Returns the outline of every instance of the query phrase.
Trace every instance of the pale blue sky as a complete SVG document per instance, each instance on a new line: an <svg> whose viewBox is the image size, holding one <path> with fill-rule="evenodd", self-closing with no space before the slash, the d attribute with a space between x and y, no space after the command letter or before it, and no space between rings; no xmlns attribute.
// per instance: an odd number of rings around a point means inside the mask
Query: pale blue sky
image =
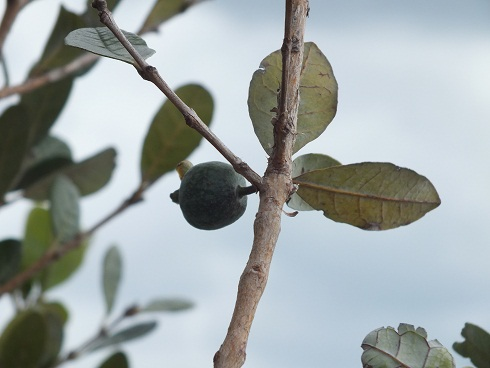
<svg viewBox="0 0 490 368"><path fill-rule="evenodd" d="M305 213L284 219L267 289L257 311L248 348L246 367L283 368L360 367L361 343L365 335L375 328L407 322L424 328L448 348L461 339L460 331L467 320L490 331L490 266L488 214L490 87L490 3L486 1L392 1L338 1L312 0L305 39L316 42L330 61L340 87L338 114L323 136L303 148L300 153L328 153L343 163L385 160L414 170L432 180L442 199L442 206L410 226L379 233L367 232L325 219L321 213ZM120 245L125 261L124 283L118 299L119 308L157 296L183 296L197 302L194 311L162 318L158 332L127 347L133 367L212 367L212 357L224 338L234 303L237 282L249 254L257 199L252 197L243 219L221 231L205 232L190 228L168 196L178 185L177 175L168 175L147 192L146 200L101 229L79 274L49 295L67 302L71 312L67 343L71 349L89 336L99 323L103 309L99 278L102 255L111 243ZM150 60L172 87L195 81L204 84L217 101L213 129L241 158L262 174L267 160L253 133L246 106L249 79L263 57L282 46L284 1L231 1L213 0L202 4L165 25L159 33L144 37L157 53ZM105 59L87 78L81 78L54 132L70 142L78 159L112 144L119 150L117 170L110 185L103 191L84 200L82 221L88 227L117 205L138 184L141 145L151 119L163 100L158 90L140 78L127 64ZM14 82L19 81L42 48L59 1L47 0L29 4L6 46ZM0 236L21 236L28 203L20 203L0 211ZM137 29L152 1L123 1L116 16L124 30ZM222 158L204 142L191 158L195 163ZM93 367L106 353L65 366L72 368ZM79 10L85 0L63 2ZM9 302L1 300L0 313L8 312ZM458 367L470 364L455 354ZM35 32L24 24L39 24Z"/></svg>

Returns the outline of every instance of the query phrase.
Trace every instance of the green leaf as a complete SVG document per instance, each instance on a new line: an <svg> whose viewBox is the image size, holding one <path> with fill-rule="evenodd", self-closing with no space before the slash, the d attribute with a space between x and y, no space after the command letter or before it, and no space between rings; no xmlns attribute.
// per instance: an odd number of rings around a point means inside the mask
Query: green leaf
<svg viewBox="0 0 490 368"><path fill-rule="evenodd" d="M83 28L75 30L69 33L65 40L66 45L80 48L98 55L115 59L134 65L137 65L133 58L114 35L107 27L98 27L96 28ZM146 42L140 37L130 32L122 31L128 40L145 60L154 54L155 50L148 48Z"/></svg>
<svg viewBox="0 0 490 368"><path fill-rule="evenodd" d="M51 205L50 210L52 221L54 235L59 243L63 243L72 239L79 231L80 214L79 203L79 193L77 188L70 179L62 175L56 177L52 185L50 195Z"/></svg>
<svg viewBox="0 0 490 368"><path fill-rule="evenodd" d="M173 171L178 163L188 157L199 144L202 138L200 134L187 126L182 115L171 102L166 101L154 117L144 141L141 160L141 173L143 181L153 182L169 171ZM190 84L179 88L175 91L182 100L195 111L205 124L209 126L213 113L213 99L209 92L201 86Z"/></svg>
<svg viewBox="0 0 490 368"><path fill-rule="evenodd" d="M0 241L0 285L2 285L16 275L20 270L22 251L22 245L20 241L16 239L7 239Z"/></svg>
<svg viewBox="0 0 490 368"><path fill-rule="evenodd" d="M91 345L87 347L87 351L91 352L103 348L114 345L118 345L129 341L143 336L153 331L157 324L154 320L150 322L146 322L134 325L120 331L112 335L107 336L103 336L98 339Z"/></svg>
<svg viewBox="0 0 490 368"><path fill-rule="evenodd" d="M363 341L361 345L364 351L361 359L364 367L377 368L398 368L402 367L411 368L455 368L454 360L449 351L436 340L428 341L424 335L419 333L422 330L415 330L413 326L401 324L398 329L398 333L393 327L380 328L369 333Z"/></svg>
<svg viewBox="0 0 490 368"><path fill-rule="evenodd" d="M337 109L337 95L338 87L330 64L327 59L315 44L307 41L304 46L304 54L299 91L300 95L300 103L298 112L297 135L293 151L296 152L304 146L322 134L334 117ZM271 122L276 113L272 111L278 104L278 92L280 88L282 73L282 52L278 50L269 55L262 61L258 70L254 72L250 85L248 101L249 114L252 121L255 133L266 152L270 155L273 147L273 126Z"/></svg>
<svg viewBox="0 0 490 368"><path fill-rule="evenodd" d="M490 334L481 328L473 324L466 323L460 334L466 339L462 342L456 342L453 344L453 348L457 353L466 358L470 358L472 363L478 368L490 368Z"/></svg>
<svg viewBox="0 0 490 368"><path fill-rule="evenodd" d="M181 299L157 299L152 301L147 305L141 309L141 312L173 312L186 310L191 308L195 305L193 303L187 300Z"/></svg>
<svg viewBox="0 0 490 368"><path fill-rule="evenodd" d="M11 368L38 368L44 357L47 341L47 327L45 319L41 313L36 311L29 310L18 313L12 321L7 326L0 338L0 367Z"/></svg>
<svg viewBox="0 0 490 368"><path fill-rule="evenodd" d="M68 99L73 83L73 78L69 77L59 81L48 84L31 92L24 94L21 99L20 104L28 112L29 130L30 128L29 146L36 144L47 135L50 129L57 119Z"/></svg>
<svg viewBox="0 0 490 368"><path fill-rule="evenodd" d="M40 207L34 207L29 214L26 225L24 238L22 248L22 268L25 269L27 268L36 261L52 246L54 238L51 225L51 217L49 211Z"/></svg>
<svg viewBox="0 0 490 368"><path fill-rule="evenodd" d="M103 289L106 306L106 314L110 313L113 307L118 288L121 280L122 268L122 258L118 249L116 246L112 246L106 253L104 258L103 265Z"/></svg>
<svg viewBox="0 0 490 368"><path fill-rule="evenodd" d="M86 26L85 22L82 17L65 9L62 5L60 8L57 20L45 47L42 55L39 61L34 65L29 74L30 78L41 75L51 70L65 65L72 61L83 54L83 51L65 46L64 41L65 36L71 31ZM92 12L97 14L92 8Z"/></svg>
<svg viewBox="0 0 490 368"><path fill-rule="evenodd" d="M27 117L27 112L23 106L11 106L0 116L0 203L4 195L11 187L15 179L20 172L22 163L29 147L29 125Z"/></svg>
<svg viewBox="0 0 490 368"><path fill-rule="evenodd" d="M141 33L156 31L158 30L158 27L169 19L185 11L192 5L194 5L201 1L189 0L157 0L157 1L147 17L141 29Z"/></svg>
<svg viewBox="0 0 490 368"><path fill-rule="evenodd" d="M71 165L63 167L55 172L44 177L27 188L24 193L24 197L35 200L48 200L50 187L55 179L58 175L63 175L70 179L77 187L81 196L89 195L97 191L107 184L111 177L115 164L116 151L112 148L108 148L93 156L79 163L75 163Z"/></svg>
<svg viewBox="0 0 490 368"><path fill-rule="evenodd" d="M45 291L60 284L70 278L79 268L83 261L87 249L89 245L88 239L75 249L63 255L63 257L52 264L43 271L41 275L41 282L42 290Z"/></svg>
<svg viewBox="0 0 490 368"><path fill-rule="evenodd" d="M401 168L389 163L376 163L366 162L357 164L338 166L312 171L293 179L294 183L299 185L297 194L311 206L317 210L322 210L325 216L335 221L349 224L367 230L384 230L394 228L414 222L439 205L440 199L435 189L428 179L409 169Z"/></svg>
<svg viewBox="0 0 490 368"><path fill-rule="evenodd" d="M99 368L129 368L129 364L128 360L126 356L123 352L117 352L113 354L100 365Z"/></svg>
<svg viewBox="0 0 490 368"><path fill-rule="evenodd" d="M292 173L292 177L294 178L303 174L310 171L327 168L333 166L342 165L338 161L334 159L329 156L321 154L308 154L297 157L293 162ZM307 204L297 193L293 193L293 194L286 204L291 208L300 211L307 211L314 210L314 208Z"/></svg>
<svg viewBox="0 0 490 368"><path fill-rule="evenodd" d="M68 145L58 138L51 136L47 136L35 146L31 148L31 150L25 159L23 165L25 169L23 174L16 184L15 189L24 189L33 184L45 176L73 163L72 158L71 151Z"/></svg>

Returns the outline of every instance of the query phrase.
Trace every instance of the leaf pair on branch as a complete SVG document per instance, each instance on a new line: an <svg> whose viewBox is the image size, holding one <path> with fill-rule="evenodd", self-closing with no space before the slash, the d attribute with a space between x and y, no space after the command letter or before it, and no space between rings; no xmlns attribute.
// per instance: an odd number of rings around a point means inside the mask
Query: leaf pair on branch
<svg viewBox="0 0 490 368"><path fill-rule="evenodd" d="M328 156L318 154L300 156L295 159L295 164L293 181L299 188L287 204L292 208L298 210L322 210L325 216L335 221L349 224L367 230L382 230L395 228L415 221L440 204L440 200L436 190L428 179L409 169L401 168L389 163L373 163L369 162L347 165L343 165ZM337 84L330 63L314 43L305 43L304 58L300 86L300 101L294 153L298 151L307 144L320 136L334 118L337 107ZM277 95L280 88L282 64L280 51L276 51L265 58L253 76L250 85L248 103L250 116L257 136L265 151L270 154L273 148L273 123L277 107ZM67 44L133 64L134 60L107 28L75 30L66 39ZM153 52L138 36L129 34L129 39L144 58L151 56ZM149 135L144 146L148 147L153 135ZM193 103L200 103L196 96ZM166 153L171 154L170 148Z"/></svg>

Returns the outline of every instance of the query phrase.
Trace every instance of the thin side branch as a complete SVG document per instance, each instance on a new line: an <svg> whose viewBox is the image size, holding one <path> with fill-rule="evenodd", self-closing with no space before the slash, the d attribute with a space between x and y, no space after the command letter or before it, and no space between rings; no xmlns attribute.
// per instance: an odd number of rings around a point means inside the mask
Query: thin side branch
<svg viewBox="0 0 490 368"><path fill-rule="evenodd" d="M228 148L204 123L195 112L195 111L184 103L180 98L167 84L163 79L156 68L147 63L130 43L116 23L110 11L109 11L105 0L94 0L92 6L98 10L100 19L103 24L107 26L135 60L138 71L143 78L151 82L161 90L172 104L182 113L188 126L196 130L210 143L231 163L235 170L241 174L253 185L260 190L262 186L262 178Z"/></svg>
<svg viewBox="0 0 490 368"><path fill-rule="evenodd" d="M5 42L7 36L16 18L20 11L30 0L8 0L6 3L6 7L4 15L0 24L0 55L3 55L3 46Z"/></svg>
<svg viewBox="0 0 490 368"><path fill-rule="evenodd" d="M142 196L147 187L140 185L138 189L126 200L121 203L118 207L101 220L94 225L88 230L80 233L74 238L58 247L47 252L39 259L28 268L4 284L0 286L0 297L4 294L12 291L20 286L32 278L38 273L56 261L62 258L67 253L81 246L85 240L89 239L98 229L133 205L140 202L142 200Z"/></svg>
<svg viewBox="0 0 490 368"><path fill-rule="evenodd" d="M43 86L60 80L76 72L88 67L94 63L99 59L99 56L91 53L86 53L67 64L61 67L53 69L45 74L35 77L30 78L21 84L9 87L5 87L0 90L0 99L17 94L23 94L34 90Z"/></svg>
<svg viewBox="0 0 490 368"><path fill-rule="evenodd" d="M283 73L277 117L273 120L274 128L274 146L263 181L264 185L260 193L260 203L254 226L254 240L250 256L239 282L236 304L226 337L218 352L214 355L214 368L239 368L244 364L246 357L246 348L251 327L257 307L266 286L273 254L280 232L282 209L293 189L291 176L293 148L296 134L297 116L299 101L299 83L302 64L304 42L303 37L308 8L308 0L286 0L285 34L282 48L283 62Z"/></svg>

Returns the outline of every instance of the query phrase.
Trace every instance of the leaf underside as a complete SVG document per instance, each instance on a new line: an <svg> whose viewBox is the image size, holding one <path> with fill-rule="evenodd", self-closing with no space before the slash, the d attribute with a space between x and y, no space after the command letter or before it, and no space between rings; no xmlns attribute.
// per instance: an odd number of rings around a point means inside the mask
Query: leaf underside
<svg viewBox="0 0 490 368"><path fill-rule="evenodd" d="M386 230L409 224L420 218L440 204L440 199L434 187L428 179L411 170L399 167L389 163L378 163L366 162L357 164L334 166L324 169L311 171L293 179L294 183L300 185L297 194L314 209L323 211L325 216L335 221L349 224L367 230Z"/></svg>
<svg viewBox="0 0 490 368"><path fill-rule="evenodd" d="M134 59L110 30L106 27L98 27L94 28L80 28L69 33L65 40L65 45L76 47L93 53L98 55L115 59L134 65L136 64ZM146 42L141 37L126 31L122 31L128 40L135 48L142 57L146 59L153 55L155 51L147 46Z"/></svg>
<svg viewBox="0 0 490 368"><path fill-rule="evenodd" d="M454 360L448 350L436 340L428 341L426 333L424 329L420 328L415 329L413 325L400 324L397 332L393 327L380 328L369 333L363 341L361 345L364 351L361 358L363 367L378 368L455 368Z"/></svg>
<svg viewBox="0 0 490 368"><path fill-rule="evenodd" d="M327 155L311 153L299 156L293 160L292 175L293 179L294 178L311 171L321 169L327 168L333 166L341 165L340 162ZM310 211L315 209L304 201L297 193L293 193L293 194L287 203L288 207L300 211Z"/></svg>

